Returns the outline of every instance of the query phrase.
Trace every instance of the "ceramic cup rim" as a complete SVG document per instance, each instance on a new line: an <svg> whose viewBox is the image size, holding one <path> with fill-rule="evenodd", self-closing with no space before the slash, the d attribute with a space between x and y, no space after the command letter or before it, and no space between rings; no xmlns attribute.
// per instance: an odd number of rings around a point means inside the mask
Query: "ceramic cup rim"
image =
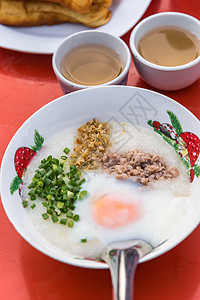
<svg viewBox="0 0 200 300"><path fill-rule="evenodd" d="M200 63L200 54L197 58L190 62L182 65L176 66L167 66L157 65L153 63L150 62L141 56L137 49L137 47L135 41L135 37L139 29L144 26L148 26L148 23L152 21L154 19L160 18L162 16L173 16L177 18L182 17L182 18L186 18L192 22L194 22L195 26L199 26L199 31L200 29L200 21L196 18L190 15L184 13L176 12L160 12L162 13L157 13L146 18L137 24L134 28L131 33L129 42L132 53L141 63L153 69L161 71L174 71L185 70L190 68ZM177 27L181 28L183 27L178 25ZM158 25L158 27L159 27L163 25Z"/></svg>
<svg viewBox="0 0 200 300"><path fill-rule="evenodd" d="M96 31L92 30L87 30L79 32L78 32L71 35L64 39L61 44L57 47L53 54L52 61L52 63L53 69L58 79L64 84L68 86L72 87L76 89L81 89L99 86L113 85L118 83L119 82L125 77L128 72L130 68L131 62L131 54L129 49L125 42L119 37L116 36L109 33L104 32L100 30ZM59 70L56 60L57 62L57 58L59 62L60 63L63 57L63 56L58 59L59 52L64 46L67 42L75 37L77 37L83 35L91 35L102 35L115 39L120 44L123 46L126 52L127 57L127 61L122 71L119 76L118 76L112 80L102 84L94 85L83 85L75 83L65 78ZM101 44L102 46L102 43L98 43ZM111 49L115 50L114 48Z"/></svg>

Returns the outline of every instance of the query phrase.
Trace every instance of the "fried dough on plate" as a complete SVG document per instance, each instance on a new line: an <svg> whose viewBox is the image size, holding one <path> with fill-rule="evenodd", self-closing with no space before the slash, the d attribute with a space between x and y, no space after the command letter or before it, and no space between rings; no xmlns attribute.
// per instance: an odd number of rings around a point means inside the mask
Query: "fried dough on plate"
<svg viewBox="0 0 200 300"><path fill-rule="evenodd" d="M91 9L92 1L93 0L49 0L49 1L50 2L58 3L64 6L66 6L71 9L77 11L75 12L83 13L87 13ZM43 1L48 1L46 0Z"/></svg>
<svg viewBox="0 0 200 300"><path fill-rule="evenodd" d="M63 6L57 3L48 2L44 1L24 0L26 1L18 0L0 0L0 23L5 25L18 26L30 26L51 25L63 23L68 22L76 23L80 23L90 27L97 27L101 26L105 24L110 20L111 14L108 7L104 7L104 4L111 0L97 0L97 3L95 3L96 0L93 1L91 8L89 12L84 14L80 14L73 10Z"/></svg>
<svg viewBox="0 0 200 300"><path fill-rule="evenodd" d="M50 2L57 3L61 4L62 6L66 6L71 9L76 11L82 14L83 13L89 12L89 11L91 8L92 3L96 4L94 5L99 5L103 7L109 8L111 6L112 2L112 0L34 0L37 1L46 1ZM19 0L14 0L17 1ZM26 1L28 0L24 0Z"/></svg>
<svg viewBox="0 0 200 300"><path fill-rule="evenodd" d="M96 5L102 6L103 7L110 8L110 6L111 6L113 1L111 0L93 0L93 3Z"/></svg>

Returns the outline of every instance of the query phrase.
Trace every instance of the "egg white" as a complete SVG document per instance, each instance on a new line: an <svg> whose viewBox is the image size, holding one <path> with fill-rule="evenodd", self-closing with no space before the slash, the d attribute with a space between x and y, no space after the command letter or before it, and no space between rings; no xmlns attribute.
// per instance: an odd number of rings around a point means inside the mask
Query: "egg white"
<svg viewBox="0 0 200 300"><path fill-rule="evenodd" d="M131 181L118 180L113 177L106 174L90 173L88 175L89 180L84 184L83 188L87 190L89 194L87 198L77 202L75 212L80 215L80 220L76 225L74 229L77 239L85 238L88 240L95 238L105 245L111 242L117 241L121 241L134 238L141 238L151 242L155 246L165 241L170 235L181 223L187 211L188 199L187 197L176 197L171 190L150 189L142 188ZM127 225L123 225L114 229L106 228L98 224L95 219L92 212L94 201L106 194L117 195L115 194L124 194L122 201L124 201L124 196L127 196L127 201L132 201L138 205L141 211L139 219Z"/></svg>

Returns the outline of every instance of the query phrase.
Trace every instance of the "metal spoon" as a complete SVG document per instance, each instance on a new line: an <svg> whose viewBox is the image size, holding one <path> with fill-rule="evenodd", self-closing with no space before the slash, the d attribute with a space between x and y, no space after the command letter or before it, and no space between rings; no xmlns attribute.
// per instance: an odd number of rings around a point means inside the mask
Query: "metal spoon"
<svg viewBox="0 0 200 300"><path fill-rule="evenodd" d="M139 260L153 249L152 245L143 240L135 239L133 240L125 241L121 242L117 242L111 243L106 246L102 252L101 257L109 266L110 270L113 287L114 296L114 300L133 300L133 284L134 276Z"/></svg>

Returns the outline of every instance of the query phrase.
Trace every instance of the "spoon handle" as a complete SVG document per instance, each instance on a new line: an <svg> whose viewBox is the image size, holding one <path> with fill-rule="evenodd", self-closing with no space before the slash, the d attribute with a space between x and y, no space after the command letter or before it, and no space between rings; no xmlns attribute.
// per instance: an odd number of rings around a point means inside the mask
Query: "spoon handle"
<svg viewBox="0 0 200 300"><path fill-rule="evenodd" d="M114 296L114 300L132 300L133 298L133 283L135 271L139 260L139 255L137 249L133 248L131 249L118 249L110 251L108 257L108 263L110 267L111 276L112 280Z"/></svg>

